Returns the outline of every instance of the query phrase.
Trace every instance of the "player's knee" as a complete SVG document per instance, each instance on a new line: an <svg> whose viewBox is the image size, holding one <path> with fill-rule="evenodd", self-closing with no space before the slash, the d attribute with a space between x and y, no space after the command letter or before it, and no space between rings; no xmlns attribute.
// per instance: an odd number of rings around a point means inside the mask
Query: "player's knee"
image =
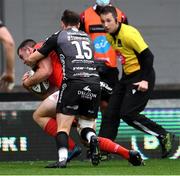
<svg viewBox="0 0 180 176"><path fill-rule="evenodd" d="M38 122L39 118L39 116L37 112L35 111L33 114L33 120L36 122Z"/></svg>
<svg viewBox="0 0 180 176"><path fill-rule="evenodd" d="M95 126L95 120L91 120L79 119L78 122L78 131L81 136L81 133L82 129L87 128L92 128L92 130Z"/></svg>

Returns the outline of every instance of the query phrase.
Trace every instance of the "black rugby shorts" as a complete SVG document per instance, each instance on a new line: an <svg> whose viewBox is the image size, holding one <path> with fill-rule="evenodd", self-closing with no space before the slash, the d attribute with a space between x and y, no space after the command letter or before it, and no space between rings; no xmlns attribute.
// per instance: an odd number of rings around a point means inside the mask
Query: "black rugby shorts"
<svg viewBox="0 0 180 176"><path fill-rule="evenodd" d="M83 115L83 116L96 118L97 117L98 109L99 109L100 97L101 93L100 86L99 84L89 84L81 82L68 82L63 84L59 94L59 99L57 105L57 110L56 108L57 113L61 113L67 115Z"/></svg>

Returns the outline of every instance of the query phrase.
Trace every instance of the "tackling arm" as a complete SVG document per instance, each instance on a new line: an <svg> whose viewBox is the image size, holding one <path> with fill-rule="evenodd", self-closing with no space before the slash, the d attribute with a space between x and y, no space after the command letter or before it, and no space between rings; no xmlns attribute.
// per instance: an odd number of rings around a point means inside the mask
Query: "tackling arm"
<svg viewBox="0 0 180 176"><path fill-rule="evenodd" d="M44 58L45 58L45 56L41 54L41 53L36 50L36 51L29 56L25 61L25 64L29 65L30 67L34 67L38 61L39 61Z"/></svg>
<svg viewBox="0 0 180 176"><path fill-rule="evenodd" d="M48 79L52 72L52 69L51 60L48 56L47 58L45 58L41 60L37 63L36 69L34 74L23 81L23 85L26 87L30 87L39 83L43 81Z"/></svg>

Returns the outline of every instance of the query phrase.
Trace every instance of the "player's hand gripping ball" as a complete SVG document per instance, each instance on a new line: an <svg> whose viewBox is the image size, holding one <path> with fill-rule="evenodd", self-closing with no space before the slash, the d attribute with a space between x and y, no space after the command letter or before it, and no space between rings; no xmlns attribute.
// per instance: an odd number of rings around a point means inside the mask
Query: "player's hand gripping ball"
<svg viewBox="0 0 180 176"><path fill-rule="evenodd" d="M42 81L42 82L35 85L31 87L31 91L37 94L43 94L47 92L50 86L49 81L50 80L44 80L46 81ZM35 73L33 72L35 71L31 70L29 72L28 70L28 75L31 76Z"/></svg>

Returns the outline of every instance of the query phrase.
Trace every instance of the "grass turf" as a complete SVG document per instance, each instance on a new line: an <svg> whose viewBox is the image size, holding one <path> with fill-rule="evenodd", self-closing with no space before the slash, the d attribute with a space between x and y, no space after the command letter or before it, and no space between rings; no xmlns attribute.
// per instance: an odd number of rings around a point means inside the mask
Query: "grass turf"
<svg viewBox="0 0 180 176"><path fill-rule="evenodd" d="M43 167L50 163L48 162L43 161L21 162L1 162L0 165L0 175L180 175L180 161L178 160L162 159L164 160L152 159L148 159L150 160L146 160L146 164L145 166L135 167L129 164L127 161L123 160L114 160L101 162L100 165L95 167L91 165L92 164L88 161L73 161L69 163L67 168L65 169L57 168L59 169L48 169Z"/></svg>

